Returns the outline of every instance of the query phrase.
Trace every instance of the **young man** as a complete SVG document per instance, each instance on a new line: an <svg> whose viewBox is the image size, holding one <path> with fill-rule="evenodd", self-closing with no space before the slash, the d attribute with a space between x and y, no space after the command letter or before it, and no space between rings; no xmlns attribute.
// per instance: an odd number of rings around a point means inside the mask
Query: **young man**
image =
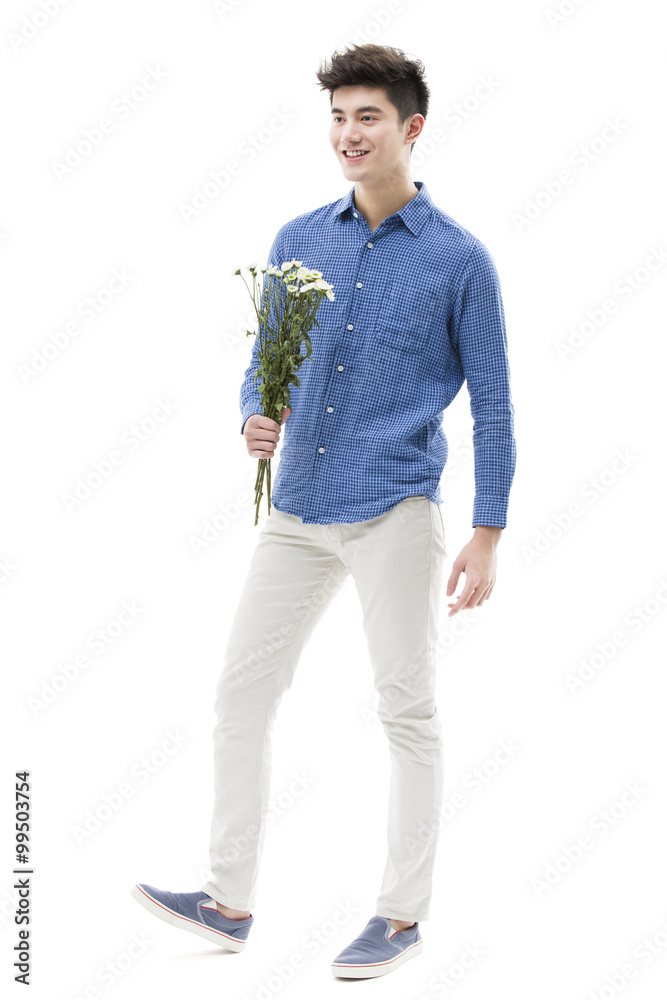
<svg viewBox="0 0 667 1000"><path fill-rule="evenodd" d="M388 854L376 910L357 938L333 960L333 975L364 978L388 973L423 949L418 921L428 920L443 790L442 735L435 700L435 644L445 552L439 483L448 452L441 417L466 380L474 419L475 487L471 538L454 561L446 592L452 595L463 572L466 582L448 614L482 605L492 593L496 576L496 547L504 526L515 465L515 441L503 303L494 261L481 241L433 204L424 183L411 180L409 155L424 126L430 97L421 65L397 49L370 44L337 53L316 74L331 103L330 142L351 189L343 198L290 220L278 231L268 261L277 264L295 259L320 271L335 290L335 301L323 303L313 338L313 361L305 363L282 416L286 434L272 489L272 511L263 524L236 611L215 702L215 799L211 830L211 878L198 893L172 893L138 884L132 894L157 916L239 952L250 931L270 786L270 729L313 628L347 576L351 573L362 605L364 629L392 765L388 817ZM263 416L255 381L257 338L241 390L242 430L250 457L273 458L283 425ZM351 831L349 849L369 850L362 837Z"/></svg>

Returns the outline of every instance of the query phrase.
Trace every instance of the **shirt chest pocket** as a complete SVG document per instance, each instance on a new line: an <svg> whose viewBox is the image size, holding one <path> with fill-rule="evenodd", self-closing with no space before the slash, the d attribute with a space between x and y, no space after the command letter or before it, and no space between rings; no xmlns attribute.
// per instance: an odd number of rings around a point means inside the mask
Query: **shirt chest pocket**
<svg viewBox="0 0 667 1000"><path fill-rule="evenodd" d="M389 280L383 292L383 297L376 321L375 334L378 341L404 354L418 354L425 346L435 322L439 298L437 289L419 279L407 280L403 279L399 282Z"/></svg>

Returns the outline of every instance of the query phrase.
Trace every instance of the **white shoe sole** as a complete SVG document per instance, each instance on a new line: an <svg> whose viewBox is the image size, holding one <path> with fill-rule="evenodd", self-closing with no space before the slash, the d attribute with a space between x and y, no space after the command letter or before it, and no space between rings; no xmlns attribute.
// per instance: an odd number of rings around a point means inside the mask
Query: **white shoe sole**
<svg viewBox="0 0 667 1000"><path fill-rule="evenodd" d="M191 932L227 950L239 952L244 949L246 942L235 939L222 932L205 926L189 918L183 916L170 909L152 897L136 884L132 889L130 894L145 908L151 913L171 925Z"/></svg>
<svg viewBox="0 0 667 1000"><path fill-rule="evenodd" d="M420 939L394 958L381 962L364 965L349 965L332 963L331 968L334 976L348 978L366 978L375 977L387 974L397 968L405 962L421 953L423 949L423 939Z"/></svg>

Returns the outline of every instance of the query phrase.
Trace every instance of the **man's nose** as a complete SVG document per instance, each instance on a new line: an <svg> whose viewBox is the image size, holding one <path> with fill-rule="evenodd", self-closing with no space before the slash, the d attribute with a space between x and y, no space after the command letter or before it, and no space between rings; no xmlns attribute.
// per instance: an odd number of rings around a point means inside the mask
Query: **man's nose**
<svg viewBox="0 0 667 1000"><path fill-rule="evenodd" d="M358 142L360 138L358 127L353 123L348 123L343 130L341 138L342 142L345 144Z"/></svg>

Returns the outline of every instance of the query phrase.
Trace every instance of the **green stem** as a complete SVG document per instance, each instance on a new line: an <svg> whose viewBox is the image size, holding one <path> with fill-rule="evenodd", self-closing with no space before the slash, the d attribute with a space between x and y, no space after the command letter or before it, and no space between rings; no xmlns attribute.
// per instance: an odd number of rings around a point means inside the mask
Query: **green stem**
<svg viewBox="0 0 667 1000"><path fill-rule="evenodd" d="M268 513L270 516L271 510L271 461L272 460L268 459L266 473L267 471L267 493Z"/></svg>

